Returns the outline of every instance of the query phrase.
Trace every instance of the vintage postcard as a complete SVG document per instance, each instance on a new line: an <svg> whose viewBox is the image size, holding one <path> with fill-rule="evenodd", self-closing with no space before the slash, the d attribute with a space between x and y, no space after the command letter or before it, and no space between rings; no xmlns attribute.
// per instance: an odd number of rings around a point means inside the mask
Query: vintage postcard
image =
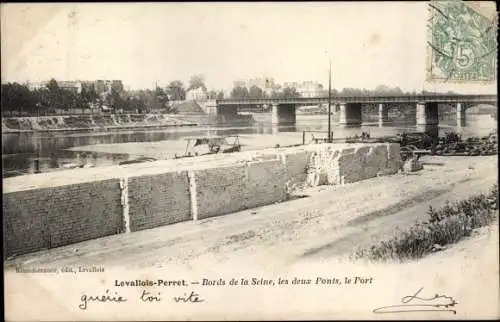
<svg viewBox="0 0 500 322"><path fill-rule="evenodd" d="M496 319L500 318L498 200L497 8L494 2L347 2L79 3L10 3L1 5L1 78L4 289L5 320L10 321L70 321L397 319Z"/></svg>

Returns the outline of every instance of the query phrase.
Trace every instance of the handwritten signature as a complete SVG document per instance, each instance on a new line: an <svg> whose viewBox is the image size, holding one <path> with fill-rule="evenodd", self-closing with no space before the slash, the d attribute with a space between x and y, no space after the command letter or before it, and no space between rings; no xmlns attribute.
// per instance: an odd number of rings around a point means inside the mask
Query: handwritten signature
<svg viewBox="0 0 500 322"><path fill-rule="evenodd" d="M90 302L105 303L120 303L129 301L128 299L120 295L116 292L113 294L107 289L104 294L91 296L83 294L80 299L81 303L77 306L82 310L87 310L88 306ZM192 291L188 296L185 292L183 296L176 296L171 299L176 303L199 303L204 302L200 295ZM158 302L162 301L161 293L152 293L143 289L138 299L142 302Z"/></svg>
<svg viewBox="0 0 500 322"><path fill-rule="evenodd" d="M424 297L418 296L424 288L422 287L411 296L405 296L401 298L401 304L385 306L373 310L373 313L390 313L413 312L451 312L456 315L455 305L458 304L453 297L441 294L436 294L431 297Z"/></svg>

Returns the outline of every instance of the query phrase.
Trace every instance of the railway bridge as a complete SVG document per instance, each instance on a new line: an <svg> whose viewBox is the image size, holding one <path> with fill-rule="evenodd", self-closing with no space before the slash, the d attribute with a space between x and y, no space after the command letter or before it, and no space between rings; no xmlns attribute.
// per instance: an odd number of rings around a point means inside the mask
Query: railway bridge
<svg viewBox="0 0 500 322"><path fill-rule="evenodd" d="M437 125L439 122L439 106L444 104L448 105L452 104L456 104L457 125L461 126L465 125L465 112L468 107L479 104L489 104L497 106L497 95L456 95L434 94L432 95L412 95L390 96L335 96L331 98L332 111L340 113L339 124L347 126L359 126L362 122L362 106L369 104L378 104L378 112L379 122L382 123L389 121L388 112L388 106L391 104L416 104L416 121L417 125ZM329 97L299 97L297 98L276 98L242 99L232 98L215 100L215 104L213 107L213 113L218 116L223 116L230 117L236 115L239 107L246 106L251 106L256 107L265 105L272 106L272 114L271 119L273 124L294 124L296 120L296 108L300 106L323 104L328 103Z"/></svg>

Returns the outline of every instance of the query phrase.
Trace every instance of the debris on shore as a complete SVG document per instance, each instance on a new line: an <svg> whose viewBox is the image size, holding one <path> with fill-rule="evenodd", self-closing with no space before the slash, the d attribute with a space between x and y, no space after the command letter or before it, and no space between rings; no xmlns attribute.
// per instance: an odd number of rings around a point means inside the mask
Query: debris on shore
<svg viewBox="0 0 500 322"><path fill-rule="evenodd" d="M484 156L489 155L496 155L498 152L498 148L497 133L491 133L487 136L479 138L480 137L473 137L463 140L460 135L453 132L447 134L435 147L435 154L447 156L476 156L480 155Z"/></svg>
<svg viewBox="0 0 500 322"><path fill-rule="evenodd" d="M411 158L407 160L406 160L403 166L403 171L406 173L415 172L423 169L423 166L421 162L416 158Z"/></svg>
<svg viewBox="0 0 500 322"><path fill-rule="evenodd" d="M363 132L361 136L355 136L346 138L346 143L399 143L401 147L406 147L412 151L418 151L422 154L449 156L486 156L498 154L498 146L497 133L492 131L488 136L481 137L471 137L463 139L461 135L454 132L448 132L443 136L435 138L426 133L421 132L409 133L404 132L392 137L370 138L369 134Z"/></svg>

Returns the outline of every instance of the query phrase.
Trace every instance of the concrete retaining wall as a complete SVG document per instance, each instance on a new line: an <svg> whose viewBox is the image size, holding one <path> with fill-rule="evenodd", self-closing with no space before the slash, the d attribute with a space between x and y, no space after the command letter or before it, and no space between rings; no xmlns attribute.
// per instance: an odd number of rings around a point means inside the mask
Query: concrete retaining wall
<svg viewBox="0 0 500 322"><path fill-rule="evenodd" d="M6 256L36 251L66 245L119 233L122 225L122 211L120 196L119 179L94 182L23 191L4 194L3 209L5 233L4 237L5 243L4 249Z"/></svg>
<svg viewBox="0 0 500 322"><path fill-rule="evenodd" d="M191 207L188 176L187 171L180 171L161 174L135 177L128 178L128 216L130 219L130 231L137 231L189 220L191 219Z"/></svg>
<svg viewBox="0 0 500 322"><path fill-rule="evenodd" d="M276 159L277 160L270 160L253 162L247 163L245 183L245 194L243 202L245 208L253 208L285 200L287 198L286 185L286 171L285 166L280 160Z"/></svg>
<svg viewBox="0 0 500 322"><path fill-rule="evenodd" d="M10 256L14 254L19 254L32 252L51 247L49 237L47 208L43 209L43 205L47 205L50 194L53 189L42 189L40 190L34 190L26 192L16 192L3 195L3 213L4 235L4 252L5 256Z"/></svg>
<svg viewBox="0 0 500 322"><path fill-rule="evenodd" d="M311 153L306 151L298 151L296 152L286 153L281 155L285 168L285 174L286 181L290 184L302 183L306 181L308 165L310 160Z"/></svg>
<svg viewBox="0 0 500 322"><path fill-rule="evenodd" d="M379 144L340 148L335 145L321 144L291 148L269 149L256 152L202 157L194 163L189 160L163 161L131 166L73 170L5 179L3 196L5 255L9 256L26 253L120 233L132 232L185 221L201 219L280 202L288 198L288 189L291 184L308 184L314 186L326 184L345 184L374 177L383 172L387 174L397 172L401 166L398 144ZM61 184L66 181L73 181L68 184Z"/></svg>
<svg viewBox="0 0 500 322"><path fill-rule="evenodd" d="M201 219L236 211L244 209L244 205L240 200L246 196L245 181L245 165L234 165L232 166L199 170L194 172L194 176L196 188L196 193L192 196L198 212L197 219Z"/></svg>

